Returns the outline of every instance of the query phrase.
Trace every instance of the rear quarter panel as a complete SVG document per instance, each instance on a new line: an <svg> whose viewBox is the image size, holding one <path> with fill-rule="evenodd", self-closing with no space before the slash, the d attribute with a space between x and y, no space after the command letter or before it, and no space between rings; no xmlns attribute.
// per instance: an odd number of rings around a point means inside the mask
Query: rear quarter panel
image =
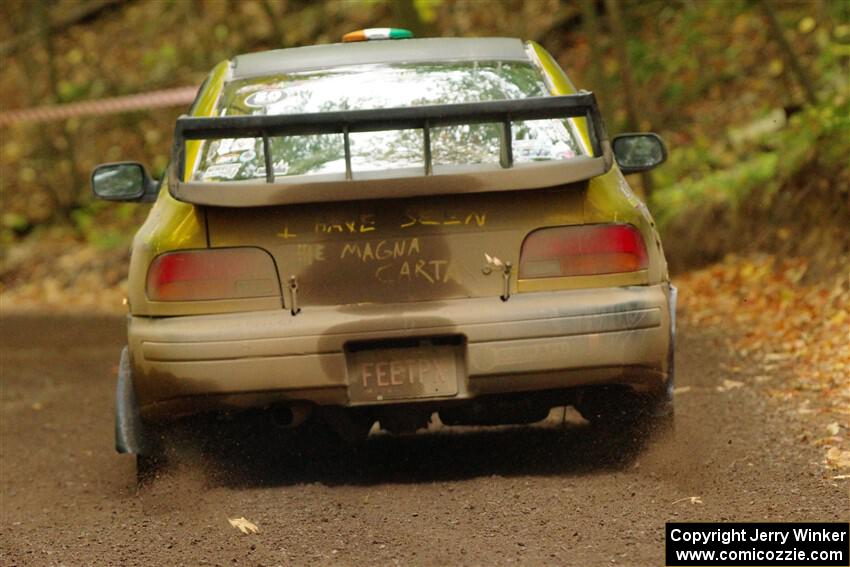
<svg viewBox="0 0 850 567"><path fill-rule="evenodd" d="M545 289L563 289L581 287L598 287L644 283L653 284L669 281L667 265L655 223L647 207L632 190L615 163L609 172L590 181L585 194L583 219L585 223L602 223L615 222L632 224L641 231L649 257L649 267L644 277L637 279L635 275L597 276L559 278L545 282ZM551 55L536 42L528 42L529 51L543 73L554 95L574 94L577 90L573 83ZM540 288L540 282L520 281L519 291L532 291ZM588 146L587 132L582 120L578 120L578 126Z"/></svg>
<svg viewBox="0 0 850 567"><path fill-rule="evenodd" d="M208 247L206 213L203 209L174 199L170 194L166 175L161 187L158 197L147 218L136 234L132 243L130 266L128 278L128 300L130 313L134 315L164 316L168 315L214 313L242 310L281 308L280 298L264 298L234 301L152 302L147 299L145 290L148 267L156 256L169 251L204 248ZM205 116L212 114L230 69L230 63L224 60L212 70L202 88L192 109L192 115ZM188 142L187 147L187 171L191 170L200 153L200 142Z"/></svg>

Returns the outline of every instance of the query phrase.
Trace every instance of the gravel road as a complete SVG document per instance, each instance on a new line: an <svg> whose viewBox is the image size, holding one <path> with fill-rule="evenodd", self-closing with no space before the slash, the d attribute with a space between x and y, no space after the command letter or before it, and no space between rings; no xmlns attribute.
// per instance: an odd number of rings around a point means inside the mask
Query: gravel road
<svg viewBox="0 0 850 567"><path fill-rule="evenodd" d="M154 481L137 486L133 459L113 452L113 390L124 326L122 318L3 316L0 330L2 385L0 419L0 565L481 565L510 564L663 566L663 531L665 521L850 520L848 487L826 480L820 466L821 452L799 441L803 426L750 385L717 391L727 377L722 369L732 358L721 331L679 327L677 426L675 434L651 439L600 433L572 418L524 428L445 430L402 437L376 436L358 451L342 449L325 440L312 444L248 427L229 442L186 452L185 458ZM259 533L245 535L227 521L243 517L259 527Z"/></svg>

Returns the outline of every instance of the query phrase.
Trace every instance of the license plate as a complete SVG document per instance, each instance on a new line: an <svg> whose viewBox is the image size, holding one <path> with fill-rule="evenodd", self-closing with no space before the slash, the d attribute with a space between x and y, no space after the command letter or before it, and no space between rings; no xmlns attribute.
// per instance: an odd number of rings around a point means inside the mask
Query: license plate
<svg viewBox="0 0 850 567"><path fill-rule="evenodd" d="M453 396L457 394L459 370L457 348L452 346L435 345L402 348L363 350L348 353L349 383L349 397L352 402L367 402L388 400Z"/></svg>

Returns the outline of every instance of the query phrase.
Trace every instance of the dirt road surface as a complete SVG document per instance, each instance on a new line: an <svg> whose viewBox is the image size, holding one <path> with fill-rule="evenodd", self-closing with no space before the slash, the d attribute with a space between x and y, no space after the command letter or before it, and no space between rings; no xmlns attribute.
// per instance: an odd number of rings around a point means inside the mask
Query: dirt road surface
<svg viewBox="0 0 850 567"><path fill-rule="evenodd" d="M804 427L749 385L718 392L729 357L722 332L680 327L678 367L677 426L675 434L653 440L604 434L572 420L538 427L435 432L395 438L380 435L355 453L323 441L314 447L247 429L237 443L213 443L141 488L136 483L133 458L113 452L113 390L124 325L120 318L6 318L2 319L2 403L0 481L0 565L492 565L496 564L601 565L662 566L665 521L849 520L850 508L847 485L828 480L820 466L821 452L798 441ZM257 526L260 533L244 535L227 521L242 516Z"/></svg>

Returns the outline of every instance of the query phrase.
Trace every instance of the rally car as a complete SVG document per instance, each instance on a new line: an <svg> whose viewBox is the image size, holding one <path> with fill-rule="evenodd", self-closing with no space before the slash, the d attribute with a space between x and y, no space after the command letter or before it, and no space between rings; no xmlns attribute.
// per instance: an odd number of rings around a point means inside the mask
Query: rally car
<svg viewBox="0 0 850 567"><path fill-rule="evenodd" d="M529 423L545 418L551 407L573 405L591 422L619 423L650 421L671 415L675 294L652 216L630 188L623 174L648 170L666 159L664 145L655 134L624 134L609 141L593 93L577 90L549 53L536 43L506 38L411 38L392 30L369 30L348 38L371 40L242 54L213 68L187 115L176 120L172 161L161 181L152 181L141 164L126 162L98 166L91 177L95 194L108 200L156 201L133 242L128 285L128 344L121 357L117 388L116 449L151 460L160 446L161 424L187 415L252 409L273 412L280 424L296 426L307 419L324 420L351 437L363 436L376 425L389 432L412 432L437 419L447 425Z"/></svg>

